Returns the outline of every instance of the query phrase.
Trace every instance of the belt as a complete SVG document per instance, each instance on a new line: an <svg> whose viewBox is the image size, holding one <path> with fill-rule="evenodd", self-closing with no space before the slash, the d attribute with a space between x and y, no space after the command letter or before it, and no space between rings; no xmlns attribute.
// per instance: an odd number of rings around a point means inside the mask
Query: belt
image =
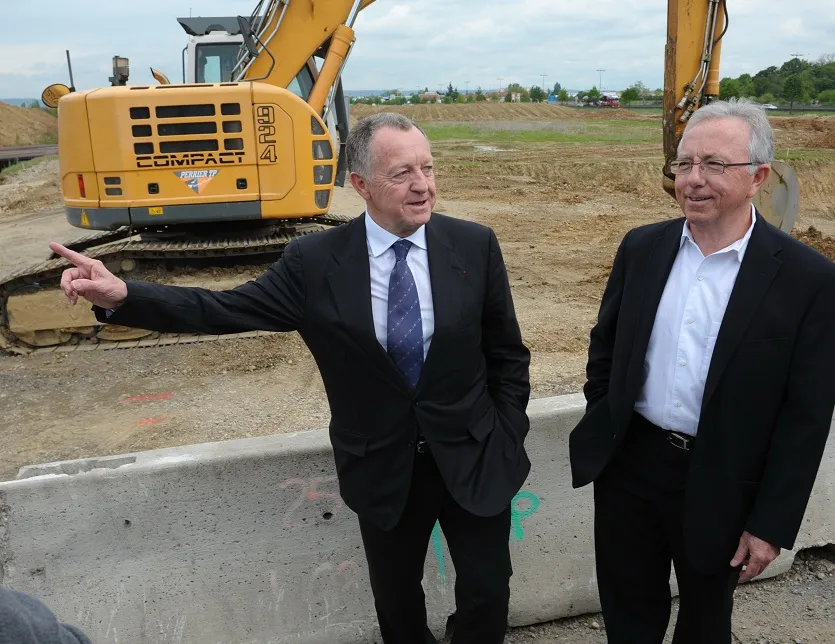
<svg viewBox="0 0 835 644"><path fill-rule="evenodd" d="M664 439L676 448L686 451L692 451L695 446L696 437L677 431L664 429L652 423L638 413L633 413L633 422L637 425L643 428L654 432L659 435L663 434Z"/></svg>
<svg viewBox="0 0 835 644"><path fill-rule="evenodd" d="M683 450L690 451L695 447L695 437L693 436L670 430L667 430L667 440L676 447Z"/></svg>
<svg viewBox="0 0 835 644"><path fill-rule="evenodd" d="M424 436L419 436L416 445L416 450L418 454L423 454L429 451L430 449L429 443L427 441Z"/></svg>

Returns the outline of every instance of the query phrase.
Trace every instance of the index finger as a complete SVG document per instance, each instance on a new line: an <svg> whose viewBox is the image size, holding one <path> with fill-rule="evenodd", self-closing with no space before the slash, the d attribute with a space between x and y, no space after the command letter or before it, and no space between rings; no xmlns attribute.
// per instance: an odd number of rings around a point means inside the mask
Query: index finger
<svg viewBox="0 0 835 644"><path fill-rule="evenodd" d="M77 266L88 266L92 264L94 260L69 249L59 243L51 242L49 244L50 249L56 254L68 260Z"/></svg>

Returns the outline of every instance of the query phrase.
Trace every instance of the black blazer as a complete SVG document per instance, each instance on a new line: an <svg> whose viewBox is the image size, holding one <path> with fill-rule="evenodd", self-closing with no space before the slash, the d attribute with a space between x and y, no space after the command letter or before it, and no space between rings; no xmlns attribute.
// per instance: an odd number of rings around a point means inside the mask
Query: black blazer
<svg viewBox="0 0 835 644"><path fill-rule="evenodd" d="M385 530L397 524L407 498L417 435L425 435L451 496L464 508L479 516L492 516L505 509L526 478L531 466L523 445L529 426L526 410L529 394L529 352L522 341L500 248L492 229L434 213L425 227L436 330L415 392L375 337L371 305L369 264L364 216L333 229L300 238L288 245L282 258L255 280L222 292L128 281L128 299L107 319L103 310L93 307L100 321L164 332L226 334L254 330L283 331L298 330L317 362L327 394L331 411L330 434L342 496L350 508Z"/></svg>
<svg viewBox="0 0 835 644"><path fill-rule="evenodd" d="M706 379L697 437L686 486L685 543L692 563L706 572L727 568L744 530L770 543L791 550L801 523L826 443L835 405L835 263L770 225L758 214L721 326ZM592 330L584 392L588 403L585 415L570 436L570 457L575 488L595 480L623 441L643 379L644 360L658 305L679 247L684 218L630 230L620 245L602 300L597 324Z"/></svg>

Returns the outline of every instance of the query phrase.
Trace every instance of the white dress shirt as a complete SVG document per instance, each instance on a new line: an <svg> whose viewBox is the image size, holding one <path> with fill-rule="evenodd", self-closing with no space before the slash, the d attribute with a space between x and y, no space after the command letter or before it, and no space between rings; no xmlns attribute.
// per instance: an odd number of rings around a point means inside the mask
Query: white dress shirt
<svg viewBox="0 0 835 644"><path fill-rule="evenodd" d="M387 231L377 224L366 210L365 220L370 273L370 280L372 311L376 336L385 351L387 348L388 299L390 276L396 261L395 253L391 246L401 238ZM424 359L428 353L434 330L434 314L428 258L425 226L421 226L416 232L405 238L413 243L407 255L406 260L415 281L420 304L424 345Z"/></svg>
<svg viewBox="0 0 835 644"><path fill-rule="evenodd" d="M679 250L670 273L657 311L644 362L642 386L634 410L659 427L696 436L706 379L720 327L742 261L756 221L752 205L752 222L743 238L705 258L694 240L686 221L683 227Z"/></svg>

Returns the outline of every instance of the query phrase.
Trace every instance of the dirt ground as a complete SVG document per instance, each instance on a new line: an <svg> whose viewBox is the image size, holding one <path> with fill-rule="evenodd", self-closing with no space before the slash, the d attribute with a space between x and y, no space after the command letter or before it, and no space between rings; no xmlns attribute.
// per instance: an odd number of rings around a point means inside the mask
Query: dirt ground
<svg viewBox="0 0 835 644"><path fill-rule="evenodd" d="M58 129L57 118L44 110L14 106L0 102L0 147L7 146L18 146L33 145L44 143L46 138L53 138L57 135Z"/></svg>
<svg viewBox="0 0 835 644"><path fill-rule="evenodd" d="M50 157L38 161L7 178L0 172L0 218L28 212L38 212L62 207L60 182L57 158Z"/></svg>
<svg viewBox="0 0 835 644"><path fill-rule="evenodd" d="M661 146L653 143L512 143L499 152L484 149L470 141L454 139L434 143L438 177L438 211L492 226L501 242L524 339L532 352L531 378L534 398L578 391L583 383L588 337L617 245L626 231L635 226L680 215L677 205L660 188ZM0 412L16 421L0 427L5 458L0 463L0 477L11 477L25 464L288 431L324 425L328 416L326 399L313 359L295 333L262 338L147 349L41 354L21 358L0 354ZM4 179L0 173L0 276L46 257L48 240L66 241L83 233L69 226L61 213L56 161L49 160ZM804 241L832 254L835 234L835 151L820 147L820 132L835 123L835 118L775 118L779 150L806 140L808 148L792 147L803 156L791 162L801 180L801 212L794 230ZM511 129L546 124L582 129L584 116L575 110L544 105L512 105L414 106L409 114L423 120L454 119L457 123L480 116L486 126ZM333 212L358 214L364 206L351 188L336 190ZM171 393L171 397L129 402L139 396ZM356 105L356 118L376 108ZM599 110L610 114L626 110Z"/></svg>
<svg viewBox="0 0 835 644"><path fill-rule="evenodd" d="M0 443L3 447L0 480L12 478L22 465L322 427L328 422L327 400L314 362L297 333L251 339L155 348L11 356L0 353ZM582 387L588 337L617 245L631 227L680 215L677 205L661 190L661 144L531 143L505 145L502 152L483 150L472 141L448 140L434 144L439 179L437 211L491 225L501 242L524 339L532 352L531 378L534 398L574 392ZM739 592L737 642L835 642L833 557L817 553L797 563L791 575L747 587ZM82 233L67 225L60 210L56 165L48 161L0 182L0 276L46 257L48 240L69 240ZM828 144L835 118L774 119L779 150L789 150L800 157L791 161L801 180L801 212L794 230L802 240L835 257L835 143ZM511 123L522 129L547 121L554 127L579 128L576 111L540 105L434 106L399 108L422 121L478 122ZM513 632L509 641L603 643L598 615ZM351 188L336 190L333 212L358 215L363 205ZM361 106L354 115L375 109ZM654 119L630 113L629 118Z"/></svg>

